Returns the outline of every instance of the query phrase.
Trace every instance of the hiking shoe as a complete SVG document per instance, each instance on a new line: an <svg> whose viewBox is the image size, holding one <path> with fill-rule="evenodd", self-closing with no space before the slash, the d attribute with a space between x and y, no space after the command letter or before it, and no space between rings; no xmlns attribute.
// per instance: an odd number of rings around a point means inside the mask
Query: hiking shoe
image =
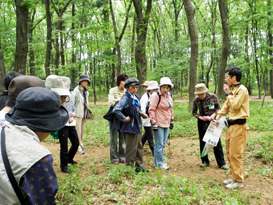
<svg viewBox="0 0 273 205"><path fill-rule="evenodd" d="M73 172L72 169L71 169L67 166L63 166L65 167L61 167L61 171L65 173L72 173Z"/></svg>
<svg viewBox="0 0 273 205"><path fill-rule="evenodd" d="M229 184L225 186L227 187L225 188L231 189L236 188L240 188L244 187L244 183L241 183L239 182L234 181Z"/></svg>
<svg viewBox="0 0 273 205"><path fill-rule="evenodd" d="M126 162L126 160L120 160L122 161L120 162L125 164Z"/></svg>
<svg viewBox="0 0 273 205"><path fill-rule="evenodd" d="M81 150L82 151L79 151L76 153L82 155L85 154L85 152Z"/></svg>
<svg viewBox="0 0 273 205"><path fill-rule="evenodd" d="M113 163L116 165L120 164L119 163L119 161L114 161Z"/></svg>
<svg viewBox="0 0 273 205"><path fill-rule="evenodd" d="M227 185L233 182L235 180L231 179L226 179L228 180L224 180L223 183Z"/></svg>
<svg viewBox="0 0 273 205"><path fill-rule="evenodd" d="M87 147L86 146L82 146L82 149L87 149Z"/></svg>
<svg viewBox="0 0 273 205"><path fill-rule="evenodd" d="M207 163L203 163L199 166L202 168L204 168L208 166L210 165Z"/></svg>
<svg viewBox="0 0 273 205"><path fill-rule="evenodd" d="M220 167L221 169L228 170L230 168L226 165L224 165Z"/></svg>
<svg viewBox="0 0 273 205"><path fill-rule="evenodd" d="M67 162L71 164L73 164L71 165L78 164L76 161L72 160Z"/></svg>
<svg viewBox="0 0 273 205"><path fill-rule="evenodd" d="M149 170L145 168L140 167L136 167L135 170L136 173L143 172L149 172Z"/></svg>

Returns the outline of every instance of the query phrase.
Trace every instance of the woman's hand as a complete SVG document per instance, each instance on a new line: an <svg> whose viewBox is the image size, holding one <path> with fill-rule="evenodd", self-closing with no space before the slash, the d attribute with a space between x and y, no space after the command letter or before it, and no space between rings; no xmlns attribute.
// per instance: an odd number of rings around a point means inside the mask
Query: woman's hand
<svg viewBox="0 0 273 205"><path fill-rule="evenodd" d="M129 123L130 121L130 117L128 115L125 120L125 123Z"/></svg>
<svg viewBox="0 0 273 205"><path fill-rule="evenodd" d="M205 116L199 116L199 119L203 121L208 121L208 118Z"/></svg>
<svg viewBox="0 0 273 205"><path fill-rule="evenodd" d="M70 117L68 122L70 123L68 124L72 123L74 118L72 117Z"/></svg>
<svg viewBox="0 0 273 205"><path fill-rule="evenodd" d="M120 101L120 99L114 99L115 104L116 103Z"/></svg>
<svg viewBox="0 0 273 205"><path fill-rule="evenodd" d="M210 117L209 121L213 121L215 118L216 114L214 112Z"/></svg>

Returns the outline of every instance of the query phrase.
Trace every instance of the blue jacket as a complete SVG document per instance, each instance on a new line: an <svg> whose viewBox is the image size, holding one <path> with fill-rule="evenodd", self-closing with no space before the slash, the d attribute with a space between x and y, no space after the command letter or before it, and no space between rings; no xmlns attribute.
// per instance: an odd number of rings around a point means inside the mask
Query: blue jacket
<svg viewBox="0 0 273 205"><path fill-rule="evenodd" d="M140 108L139 97L140 96L136 95L135 96L137 99L138 103L133 105L133 101L134 101L133 97L127 92L126 92L118 103L113 110L113 112L118 119L122 122L121 125L120 132L125 133L140 134L141 132L141 125L140 112L139 114ZM125 124L125 120L128 115L130 118L130 122L126 123Z"/></svg>

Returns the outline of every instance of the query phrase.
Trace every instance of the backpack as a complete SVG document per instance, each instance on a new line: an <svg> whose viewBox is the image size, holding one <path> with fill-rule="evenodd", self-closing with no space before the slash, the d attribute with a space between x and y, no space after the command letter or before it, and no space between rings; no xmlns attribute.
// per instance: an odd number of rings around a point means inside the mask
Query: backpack
<svg viewBox="0 0 273 205"><path fill-rule="evenodd" d="M147 93L148 97L148 101L146 105L145 114L147 114L149 117L148 109L149 111L150 97L149 93ZM156 91L157 94L159 98L157 106L157 108L161 100L161 94L160 96L158 91ZM169 92L171 97L173 97L172 92Z"/></svg>

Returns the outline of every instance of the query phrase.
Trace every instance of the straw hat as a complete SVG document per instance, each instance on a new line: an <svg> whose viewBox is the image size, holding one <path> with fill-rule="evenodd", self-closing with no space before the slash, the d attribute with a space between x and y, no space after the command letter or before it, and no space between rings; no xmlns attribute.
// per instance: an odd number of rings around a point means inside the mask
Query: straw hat
<svg viewBox="0 0 273 205"><path fill-rule="evenodd" d="M200 83L195 86L195 90L194 94L198 95L199 94L203 94L208 92L208 89L204 83Z"/></svg>
<svg viewBox="0 0 273 205"><path fill-rule="evenodd" d="M150 90L159 89L159 87L157 81L150 81L148 84L147 90Z"/></svg>

